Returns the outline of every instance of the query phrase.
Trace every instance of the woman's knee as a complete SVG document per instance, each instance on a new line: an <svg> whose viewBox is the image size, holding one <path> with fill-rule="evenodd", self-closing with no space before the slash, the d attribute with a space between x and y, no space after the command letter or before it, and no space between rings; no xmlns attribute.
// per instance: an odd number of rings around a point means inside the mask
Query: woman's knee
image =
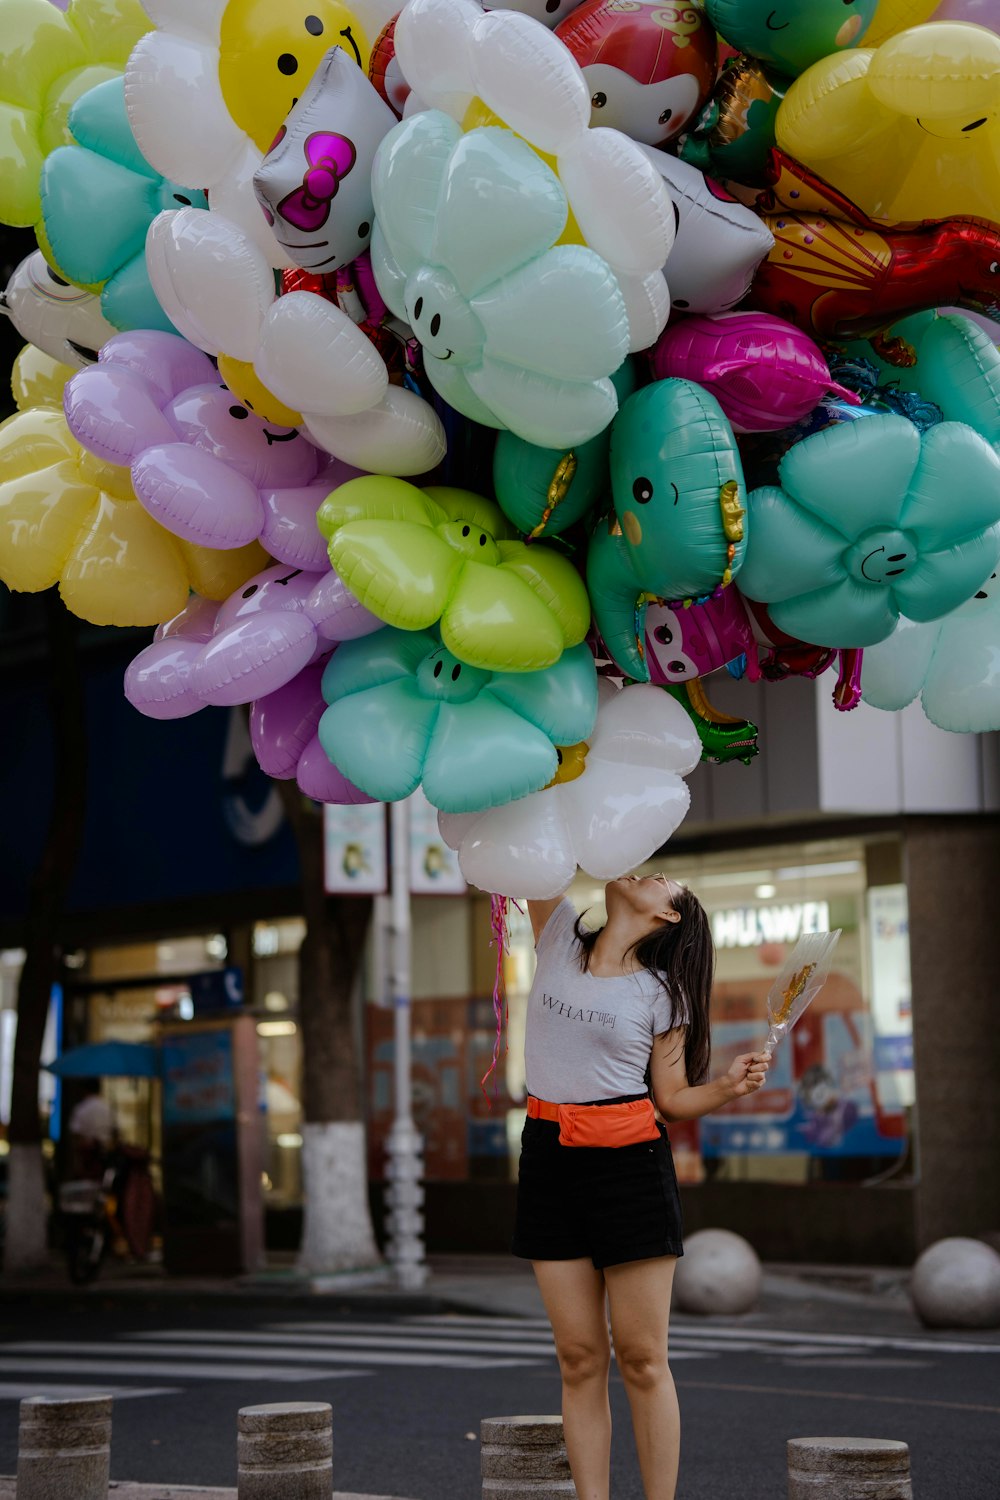
<svg viewBox="0 0 1000 1500"><path fill-rule="evenodd" d="M655 1389L669 1377L666 1347L661 1349L650 1345L638 1344L615 1348L616 1361L624 1382L631 1389L641 1391Z"/></svg>
<svg viewBox="0 0 1000 1500"><path fill-rule="evenodd" d="M610 1368L610 1345L606 1342L602 1345L599 1341L577 1340L562 1340L556 1346L563 1383L568 1386L576 1386L600 1379L607 1380Z"/></svg>

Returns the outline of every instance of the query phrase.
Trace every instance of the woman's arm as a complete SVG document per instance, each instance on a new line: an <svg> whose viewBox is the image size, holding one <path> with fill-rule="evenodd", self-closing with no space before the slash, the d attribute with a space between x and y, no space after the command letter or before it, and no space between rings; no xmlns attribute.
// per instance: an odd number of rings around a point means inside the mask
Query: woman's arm
<svg viewBox="0 0 1000 1500"><path fill-rule="evenodd" d="M552 914L564 898L563 894L554 898L542 901L529 900L527 904L529 917L532 925L534 941L536 946L543 930Z"/></svg>
<svg viewBox="0 0 1000 1500"><path fill-rule="evenodd" d="M700 1118L735 1099L756 1091L764 1081L769 1062L764 1053L743 1054L735 1059L728 1072L707 1083L693 1086L687 1081L684 1058L685 1027L655 1037L650 1062L651 1091L656 1108L667 1122Z"/></svg>

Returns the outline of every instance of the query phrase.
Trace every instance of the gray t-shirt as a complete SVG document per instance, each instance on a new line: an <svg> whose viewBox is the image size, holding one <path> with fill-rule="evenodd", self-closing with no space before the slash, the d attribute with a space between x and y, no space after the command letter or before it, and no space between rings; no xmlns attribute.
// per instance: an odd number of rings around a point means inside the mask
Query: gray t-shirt
<svg viewBox="0 0 1000 1500"><path fill-rule="evenodd" d="M551 914L536 944L537 968L528 1001L525 1041L527 1091L539 1099L555 1103L586 1103L646 1092L645 1078L654 1037L672 1028L670 998L659 980L645 969L618 977L597 977L581 969L574 929L577 913L568 899L563 899ZM676 1027L685 1024L686 1012L681 1002L672 1021Z"/></svg>

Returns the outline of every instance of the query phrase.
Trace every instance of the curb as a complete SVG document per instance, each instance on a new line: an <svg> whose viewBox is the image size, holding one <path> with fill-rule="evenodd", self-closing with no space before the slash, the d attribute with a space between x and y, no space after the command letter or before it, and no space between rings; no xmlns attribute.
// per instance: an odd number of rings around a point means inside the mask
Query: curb
<svg viewBox="0 0 1000 1500"><path fill-rule="evenodd" d="M109 1491L112 1500L239 1500L236 1488L220 1488L155 1484L143 1484L111 1480ZM343 1492L334 1492L329 1500L401 1500L401 1497L366 1495ZM16 1500L16 1478L7 1476L0 1476L0 1500Z"/></svg>

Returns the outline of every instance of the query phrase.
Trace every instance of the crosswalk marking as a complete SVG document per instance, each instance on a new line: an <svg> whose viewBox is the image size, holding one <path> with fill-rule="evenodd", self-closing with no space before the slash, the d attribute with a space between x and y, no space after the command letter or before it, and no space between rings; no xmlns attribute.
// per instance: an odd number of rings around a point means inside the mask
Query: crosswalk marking
<svg viewBox="0 0 1000 1500"><path fill-rule="evenodd" d="M0 1355L0 1373L16 1374L23 1380L29 1372L53 1374L116 1376L130 1375L146 1377L153 1376L202 1380L232 1381L247 1380L292 1382L297 1381L314 1381L359 1376L369 1372L362 1370L319 1370L313 1367L239 1363L225 1364L190 1363L173 1365L151 1360L120 1360L114 1357L112 1345L100 1345L110 1356L102 1359L82 1359L72 1354L73 1344L58 1346L71 1352L65 1358L49 1357L32 1358L29 1365L22 1356L14 1360Z"/></svg>
<svg viewBox="0 0 1000 1500"><path fill-rule="evenodd" d="M437 1352L471 1354L479 1357L453 1363L474 1368L485 1362L494 1367L499 1363L488 1347L488 1336L475 1339L458 1339L434 1336L431 1342L425 1332L415 1331L370 1334L353 1331L335 1334L294 1331L294 1343L297 1354L306 1348L342 1348L346 1349L391 1348L421 1352L421 1363L437 1363ZM290 1334L282 1331L256 1332L225 1332L212 1336L221 1343L289 1346ZM159 1330L154 1333L125 1335L129 1340L146 1339L180 1343L197 1342L204 1338L203 1332L183 1330ZM505 1342L501 1345L504 1354L544 1355L555 1351L551 1338L547 1340ZM500 1364L520 1364L521 1360L503 1359Z"/></svg>
<svg viewBox="0 0 1000 1500"><path fill-rule="evenodd" d="M97 1394L110 1395L116 1400L159 1397L181 1394L181 1387L134 1387L105 1384L100 1385L56 1384L45 1383L41 1388L37 1382L0 1382L0 1400L10 1400L19 1401L28 1397L43 1395L48 1399L53 1400L86 1398Z"/></svg>
<svg viewBox="0 0 1000 1500"><path fill-rule="evenodd" d="M205 1359L217 1359L221 1346L250 1345L258 1355L299 1365L336 1363L426 1367L433 1366L458 1369L512 1368L535 1362L531 1360L432 1354L406 1350L377 1350L346 1348L341 1353L336 1345L320 1349L289 1347L289 1341L278 1336L247 1334L212 1334L212 1342L203 1342L204 1332L179 1348L170 1342L173 1335L135 1338L116 1346L95 1342L63 1342L36 1340L11 1343L2 1347L9 1353L44 1355L69 1348L88 1354L101 1354L114 1361L117 1348L128 1354L155 1356L169 1362L161 1367L166 1374L171 1369L170 1361L197 1355ZM225 1353L234 1354L236 1349L226 1346ZM269 1337L275 1337L276 1345L268 1343Z"/></svg>

